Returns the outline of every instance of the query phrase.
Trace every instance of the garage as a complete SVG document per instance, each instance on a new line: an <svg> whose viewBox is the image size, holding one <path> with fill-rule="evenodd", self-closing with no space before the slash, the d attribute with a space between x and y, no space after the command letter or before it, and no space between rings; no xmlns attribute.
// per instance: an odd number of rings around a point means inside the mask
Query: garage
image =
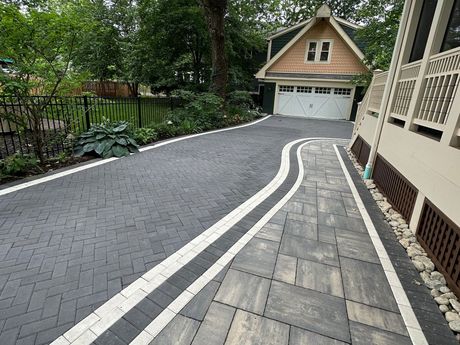
<svg viewBox="0 0 460 345"><path fill-rule="evenodd" d="M279 85L277 94L278 104L276 113L282 115L316 118L333 119L349 119L353 98L353 88L349 87L335 87L313 86Z"/></svg>

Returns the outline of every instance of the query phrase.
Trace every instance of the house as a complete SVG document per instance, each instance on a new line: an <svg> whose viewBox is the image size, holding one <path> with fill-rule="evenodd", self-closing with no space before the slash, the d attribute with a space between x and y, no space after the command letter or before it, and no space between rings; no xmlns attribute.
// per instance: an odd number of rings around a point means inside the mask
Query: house
<svg viewBox="0 0 460 345"><path fill-rule="evenodd" d="M387 72L376 74L359 108L350 147L365 169L364 178L373 178L375 183L393 205L410 224L409 228L415 233L418 240L433 260L438 270L443 273L452 289L460 293L460 91L460 0L406 0L390 68Z"/></svg>
<svg viewBox="0 0 460 345"><path fill-rule="evenodd" d="M332 16L330 8L326 5L322 5L314 17L298 24L280 31L268 38L268 45L267 62L256 75L263 90L263 108L266 113L318 118L339 119L350 119L356 90L356 86L350 82L354 76L368 72L368 68L362 61L364 57L362 52L363 44L355 38L356 31L361 27L343 19Z"/></svg>

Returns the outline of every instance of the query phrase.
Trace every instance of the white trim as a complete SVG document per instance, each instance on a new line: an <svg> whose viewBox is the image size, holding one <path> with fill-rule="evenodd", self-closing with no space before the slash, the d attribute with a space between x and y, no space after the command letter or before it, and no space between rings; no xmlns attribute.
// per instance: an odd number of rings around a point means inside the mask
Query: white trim
<svg viewBox="0 0 460 345"><path fill-rule="evenodd" d="M312 18L309 19L304 21L302 21L290 27L282 29L267 37L267 40L271 40L278 37L283 35L298 28L307 24ZM359 29L363 27L363 26L350 22L344 19L339 17L331 16L331 18L333 18L338 22L347 26L353 29Z"/></svg>
<svg viewBox="0 0 460 345"><path fill-rule="evenodd" d="M309 64L330 64L332 55L334 40L335 39L307 39L306 42L306 47L305 52L304 63ZM308 56L310 45L311 42L316 42L315 59L312 61L308 60ZM329 43L328 58L326 61L321 61L321 55L323 51L322 47L324 43Z"/></svg>
<svg viewBox="0 0 460 345"><path fill-rule="evenodd" d="M33 186L53 180L82 171L98 166L106 164L122 158L116 158L112 158L106 159L67 170L47 176L30 181L18 184L11 187L0 189L0 196L4 195ZM271 117L270 115L263 118L253 122L237 126L191 135L168 140L155 144L143 147L139 149L140 153L146 151L166 145L185 140L205 135L217 133L251 126L261 122Z"/></svg>
<svg viewBox="0 0 460 345"><path fill-rule="evenodd" d="M363 53L356 44L346 33L343 29L334 18L333 16L330 21L330 23L337 32L344 40L347 44L352 50L358 58L362 61L365 57Z"/></svg>
<svg viewBox="0 0 460 345"><path fill-rule="evenodd" d="M266 70L270 67L296 42L316 23L316 18L312 18L306 26L280 50L275 56L270 59L270 61L265 64L256 74L256 78L261 79L265 78L265 74Z"/></svg>
<svg viewBox="0 0 460 345"><path fill-rule="evenodd" d="M266 76L266 72L276 61L306 33L312 27L316 24L316 17L313 17L303 29L293 38L273 57L258 71L255 75L257 79L264 79ZM364 54L348 35L346 33L336 20L334 16L329 17L329 22L338 34L345 42L351 49L361 62L364 58ZM363 65L369 69L369 66Z"/></svg>
<svg viewBox="0 0 460 345"><path fill-rule="evenodd" d="M108 301L53 342L53 345L60 344L65 340L69 344L89 345L94 339L93 335L100 335L131 309L149 293L153 291L171 276L204 250L210 244L219 238L272 194L281 186L287 177L290 169L290 151L293 146L305 140L312 142L316 140L342 140L327 138L305 138L292 141L284 146L282 151L280 168L277 174L264 188L194 239L146 273ZM244 239L240 239L237 243L212 266L202 277L198 278L187 290L187 294L174 301L174 310L168 307L159 317L162 325L167 313L175 312L180 309L181 304L186 303L200 290L197 286L202 287L206 285L203 280L212 278L232 259L228 253L235 254L244 246ZM148 333L153 332L159 327L152 325L146 328ZM249 232L253 233L258 224L269 216L265 215ZM220 266L219 271L216 266Z"/></svg>
<svg viewBox="0 0 460 345"><path fill-rule="evenodd" d="M379 236L355 185L345 164L339 152L336 144L333 144L334 148L341 167L343 171L365 225L384 271L386 277L391 289L410 337L414 345L428 345L427 341L405 292L393 266L386 250Z"/></svg>
<svg viewBox="0 0 460 345"><path fill-rule="evenodd" d="M299 22L299 23L287 28L285 28L275 33L267 38L269 40L271 40L278 37L283 35L294 30L307 24L311 21L312 18L309 19L301 22Z"/></svg>
<svg viewBox="0 0 460 345"><path fill-rule="evenodd" d="M363 28L363 26L350 22L342 18L338 17L332 16L336 21L349 27L353 29L359 29Z"/></svg>

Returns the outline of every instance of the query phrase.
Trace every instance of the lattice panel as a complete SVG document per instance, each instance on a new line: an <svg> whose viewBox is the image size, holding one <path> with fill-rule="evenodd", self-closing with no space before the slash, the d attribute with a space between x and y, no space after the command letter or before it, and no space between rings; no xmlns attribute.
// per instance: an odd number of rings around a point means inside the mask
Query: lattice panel
<svg viewBox="0 0 460 345"><path fill-rule="evenodd" d="M420 220L418 226L416 234L418 240L434 262L438 270L445 276L450 288L458 294L460 293L460 281L459 277L460 271L460 227L453 222L438 209L427 199L425 199Z"/></svg>
<svg viewBox="0 0 460 345"><path fill-rule="evenodd" d="M407 116L408 111L410 103L412 98L416 80L403 80L398 82L397 92L394 103L392 109L392 113L399 114L397 115Z"/></svg>
<svg viewBox="0 0 460 345"><path fill-rule="evenodd" d="M393 206L408 222L410 221L414 207L418 191L413 185L390 164L385 159L378 154L374 166L373 178L375 183Z"/></svg>
<svg viewBox="0 0 460 345"><path fill-rule="evenodd" d="M351 149L359 163L364 167L367 164L370 152L370 146L359 136L358 136L355 141L351 148Z"/></svg>

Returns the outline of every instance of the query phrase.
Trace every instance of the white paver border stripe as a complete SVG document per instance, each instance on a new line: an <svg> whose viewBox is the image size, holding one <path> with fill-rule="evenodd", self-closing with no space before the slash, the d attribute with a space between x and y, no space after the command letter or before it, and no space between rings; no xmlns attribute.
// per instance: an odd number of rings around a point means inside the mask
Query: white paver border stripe
<svg viewBox="0 0 460 345"><path fill-rule="evenodd" d="M112 157L112 158L105 159L92 163L87 164L79 167L73 168L57 173L30 181L22 183L6 188L0 190L0 196L4 195L33 186L66 176L82 171L98 166L102 165L121 159L121 158ZM215 130L197 134L185 136L160 142L156 144L151 145L140 148L139 152L144 152L156 148L189 139L195 138L201 136L238 129L254 125L266 120L273 115L268 115L268 116L253 122L237 126Z"/></svg>
<svg viewBox="0 0 460 345"><path fill-rule="evenodd" d="M91 342L86 343L83 339L90 339L88 333L100 335L118 320L146 296L153 291L171 276L204 250L207 246L215 241L273 193L284 182L288 175L290 167L290 152L292 147L300 142L310 140L308 143L321 140L341 140L328 138L302 138L291 142L285 145L282 151L280 168L275 178L261 190L190 242L135 281L65 333L51 344L53 345L65 343L70 344L77 342L81 344L90 344ZM244 236L227 252L236 254L243 246L242 242L248 239ZM230 262L229 255L224 255L217 264L223 268L222 263L223 257ZM208 271L203 275L208 277L213 273ZM193 295L193 289L187 291ZM194 284L201 280L201 276ZM181 301L186 300L182 297Z"/></svg>
<svg viewBox="0 0 460 345"><path fill-rule="evenodd" d="M409 334L412 342L415 345L428 345L428 343L405 292L388 255L378 234L370 216L362 200L356 187L336 145L334 145L334 149L338 158L340 164L351 190L369 234L382 266L386 277L388 281Z"/></svg>
<svg viewBox="0 0 460 345"><path fill-rule="evenodd" d="M274 206L237 242L212 266L200 277L193 283L180 295L155 319L129 344L133 345L147 345L165 328L190 300L206 286L238 253L269 221L292 197L302 183L304 175L304 167L301 152L304 146L309 144L333 139L320 139L306 142L298 147L296 154L299 168L298 175L295 183L284 197Z"/></svg>

